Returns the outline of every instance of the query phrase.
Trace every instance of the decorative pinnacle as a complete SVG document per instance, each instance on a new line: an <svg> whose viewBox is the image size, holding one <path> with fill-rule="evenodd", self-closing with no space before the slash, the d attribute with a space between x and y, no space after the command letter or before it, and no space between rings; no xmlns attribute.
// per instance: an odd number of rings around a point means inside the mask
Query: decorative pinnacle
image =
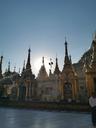
<svg viewBox="0 0 96 128"><path fill-rule="evenodd" d="M65 56L68 56L67 44L67 41L65 39Z"/></svg>
<svg viewBox="0 0 96 128"><path fill-rule="evenodd" d="M10 72L10 60L8 63L8 72Z"/></svg>
<svg viewBox="0 0 96 128"><path fill-rule="evenodd" d="M26 69L31 69L30 59L30 55L31 49L29 47L28 52L28 57L26 67Z"/></svg>
<svg viewBox="0 0 96 128"><path fill-rule="evenodd" d="M44 66L44 57L42 57L42 63Z"/></svg>
<svg viewBox="0 0 96 128"><path fill-rule="evenodd" d="M30 47L28 50L29 54L31 51Z"/></svg>
<svg viewBox="0 0 96 128"><path fill-rule="evenodd" d="M1 56L0 63L2 65L3 56Z"/></svg>

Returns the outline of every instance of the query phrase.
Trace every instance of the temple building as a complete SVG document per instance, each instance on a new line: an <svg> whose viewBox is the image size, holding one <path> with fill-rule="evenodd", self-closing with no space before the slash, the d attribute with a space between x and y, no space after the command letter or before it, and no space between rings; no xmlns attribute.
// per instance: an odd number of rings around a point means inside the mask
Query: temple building
<svg viewBox="0 0 96 128"><path fill-rule="evenodd" d="M95 91L96 93L96 34L92 42L91 49L92 51L90 64L89 62L88 64L86 59L85 62L85 76L86 86L88 94L88 96L91 96L93 94L91 93Z"/></svg>
<svg viewBox="0 0 96 128"><path fill-rule="evenodd" d="M19 85L19 99L23 100L27 99L25 100L31 100L36 97L36 83L35 76L32 72L30 61L30 53L31 51L29 47L28 53L28 57L26 65L26 66L25 68L25 63L24 61L23 70L22 71L20 80Z"/></svg>
<svg viewBox="0 0 96 128"><path fill-rule="evenodd" d="M96 77L96 73L95 69L96 65L96 32L92 41L91 46L82 56L80 60L79 59L78 63L73 64L74 67L78 77L78 81L79 93L79 99L84 102L87 101L88 101L88 97L92 95L93 94L91 93L95 91L96 93L96 79L95 81Z"/></svg>
<svg viewBox="0 0 96 128"><path fill-rule="evenodd" d="M23 68L23 69L21 74L20 74L16 72L15 73L15 69L12 73L12 71L10 71L10 61L8 64L8 70L7 68L4 74L2 74L2 68L1 70L1 74L2 78L0 80L0 91L1 89L0 95L3 97L9 97L10 99L19 100L33 100L31 99L36 97L36 82L35 75L32 73L30 61L30 54L31 50L29 48L28 53L28 57L26 65L26 68L25 66L25 62Z"/></svg>
<svg viewBox="0 0 96 128"><path fill-rule="evenodd" d="M2 64L3 56L1 56L0 61L0 97L9 97L9 99L16 100L31 100L48 101L52 101L50 102L57 101L67 101L69 102L74 101L83 102L88 102L88 97L91 96L92 92L95 91L96 93L96 32L94 38L92 42L90 49L83 54L81 58L77 63L73 64L72 63L71 56L69 56L68 51L68 44L66 40L65 41L65 48L64 63L62 71L59 70L58 60L57 56L56 59L55 68L53 72L51 70L53 63L51 58L50 61L49 66L50 64L49 75L46 70L46 66L44 61L44 57L42 57L42 64L37 77L35 79L35 76L32 71L31 64L31 50L29 47L28 52L28 57L26 62L26 64L24 60L24 63L21 74L15 71L10 71L10 62L8 63L8 67L4 73L2 73Z"/></svg>
<svg viewBox="0 0 96 128"><path fill-rule="evenodd" d="M66 100L70 99L75 100L78 98L78 90L79 92L78 87L78 78L75 70L72 64L71 57L69 56L68 55L67 41L65 41L65 53L64 64L63 69L61 73L60 81L61 93L61 98Z"/></svg>
<svg viewBox="0 0 96 128"><path fill-rule="evenodd" d="M50 101L63 100L77 100L78 98L78 90L79 92L78 83L78 78L74 68L72 64L71 57L68 56L67 40L66 42L65 40L65 53L64 66L62 72L59 70L58 61L57 56L56 59L56 63L54 73L51 72L51 68L49 71L49 77L48 75L45 68L44 61L44 56L43 58L42 65L39 71L39 72L37 79L38 87L39 95L42 97L39 99L45 99ZM51 61L50 64L52 63Z"/></svg>
<svg viewBox="0 0 96 128"><path fill-rule="evenodd" d="M42 59L42 65L39 71L37 78L37 84L38 82L37 86L37 90L38 98L42 101L56 101L58 97L59 94L57 93L59 93L58 80L55 74L55 73L59 73L57 72L57 68L55 68L55 71L53 75L50 70L49 77L46 71L45 65L44 62L44 56Z"/></svg>
<svg viewBox="0 0 96 128"><path fill-rule="evenodd" d="M0 90L1 88L0 93L1 97L9 97L11 99L17 99L18 89L19 82L20 76L16 71L15 73L15 69L12 73L10 70L10 62L8 62L8 69L6 69L5 73L1 75L3 76L1 80L0 78ZM3 88L3 93L2 91Z"/></svg>
<svg viewBox="0 0 96 128"><path fill-rule="evenodd" d="M0 61L0 79L3 78L2 73L2 64L3 56L1 56Z"/></svg>

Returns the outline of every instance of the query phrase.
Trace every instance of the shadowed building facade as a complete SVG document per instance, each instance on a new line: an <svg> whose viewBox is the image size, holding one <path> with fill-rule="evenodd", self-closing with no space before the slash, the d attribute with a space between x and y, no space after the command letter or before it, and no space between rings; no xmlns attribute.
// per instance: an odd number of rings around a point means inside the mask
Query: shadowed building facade
<svg viewBox="0 0 96 128"><path fill-rule="evenodd" d="M1 79L0 80L0 87L3 87L4 91L4 93L0 96L3 97L9 97L11 99L15 99L13 100L17 99L18 93L19 82L20 76L17 72L13 71L12 73L10 70L10 62L8 62L8 70L7 68L5 72L2 76L4 77Z"/></svg>
<svg viewBox="0 0 96 128"><path fill-rule="evenodd" d="M0 79L3 78L2 71L2 64L3 56L1 56L0 61Z"/></svg>
<svg viewBox="0 0 96 128"><path fill-rule="evenodd" d="M93 94L91 93L95 91L96 93L96 34L95 32L95 36L92 42L91 49L92 49L91 60L89 64L86 59L85 62L85 75L86 85L88 96L91 96Z"/></svg>
<svg viewBox="0 0 96 128"><path fill-rule="evenodd" d="M63 100L69 100L69 99L73 100L77 100L78 98L78 93L79 95L78 90L79 92L78 87L78 78L76 73L72 64L71 57L68 56L67 42L65 40L65 53L64 66L62 72L60 72L58 64L58 60L56 56L56 61L54 73L52 73L49 69L49 77L46 71L44 63L42 65L39 71L39 73L37 79L38 83L38 87L37 91L39 92L41 97L43 98L40 98L44 100L44 98L50 101ZM44 61L45 60L41 61L44 62ZM41 89L41 93L40 91Z"/></svg>
<svg viewBox="0 0 96 128"><path fill-rule="evenodd" d="M69 57L68 54L67 41L65 41L65 52L64 65L63 69L61 73L60 81L61 91L61 99L64 100L62 99L68 100L69 99L76 100L78 97L78 90L79 92L78 87L78 80L77 75L74 68L73 67L71 59L70 55Z"/></svg>
<svg viewBox="0 0 96 128"><path fill-rule="evenodd" d="M29 98L30 100L36 96L36 84L35 75L32 73L30 61L30 51L31 53L30 47L28 51L28 56L26 66L25 68L25 63L24 61L23 69L21 75L19 86L19 99L23 99L21 98L26 99L28 100Z"/></svg>
<svg viewBox="0 0 96 128"><path fill-rule="evenodd" d="M37 84L38 82L37 87L37 92L38 98L42 101L56 101L58 97L59 93L59 89L58 84L59 86L58 81L58 77L55 75L59 73L59 68L57 67L55 67L54 75L53 73L52 75L51 71L49 71L49 75L47 74L44 62L44 56L42 59L42 65L39 71L37 78ZM57 61L57 60L56 58L56 63L57 65L55 66L58 66Z"/></svg>
<svg viewBox="0 0 96 128"><path fill-rule="evenodd" d="M7 97L8 96L12 99L25 100L29 100L38 99L41 101L57 101L66 100L68 101L73 100L83 102L88 102L88 97L91 96L92 92L95 91L96 93L96 34L95 32L95 36L92 42L91 47L88 51L86 51L78 62L79 63L72 64L71 56L68 55L68 45L66 40L65 42L65 46L64 65L62 71L59 70L58 61L57 57L56 56L56 61L55 68L53 73L52 73L50 68L49 73L49 75L47 74L44 62L44 56L42 59L42 64L37 77L35 80L35 76L32 72L30 60L32 58L30 57L31 51L29 47L28 51L28 56L26 64L25 65L25 60L24 63L23 68L21 74L14 71L12 73L10 70L10 61L8 64L8 68L2 75L2 61L3 57L1 55L0 64L0 97L5 96Z"/></svg>

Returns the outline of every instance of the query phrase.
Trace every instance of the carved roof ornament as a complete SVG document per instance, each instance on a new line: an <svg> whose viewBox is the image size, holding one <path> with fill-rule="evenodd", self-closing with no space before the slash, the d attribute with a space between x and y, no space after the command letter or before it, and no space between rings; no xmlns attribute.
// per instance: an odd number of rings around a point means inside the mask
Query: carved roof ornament
<svg viewBox="0 0 96 128"><path fill-rule="evenodd" d="M42 65L39 71L37 78L40 80L44 80L48 79L48 75L46 71L46 69L44 63L44 57L42 57Z"/></svg>
<svg viewBox="0 0 96 128"><path fill-rule="evenodd" d="M0 61L0 78L2 78L2 64L3 56L1 56Z"/></svg>
<svg viewBox="0 0 96 128"><path fill-rule="evenodd" d="M59 75L60 73L59 67L58 64L57 54L56 56L56 63L54 73L55 74Z"/></svg>
<svg viewBox="0 0 96 128"><path fill-rule="evenodd" d="M42 58L42 65L44 65L44 55Z"/></svg>
<svg viewBox="0 0 96 128"><path fill-rule="evenodd" d="M65 38L65 56L68 56L68 50L67 46L68 44L66 40L66 36Z"/></svg>
<svg viewBox="0 0 96 128"><path fill-rule="evenodd" d="M25 70L25 59L23 65L23 70Z"/></svg>
<svg viewBox="0 0 96 128"><path fill-rule="evenodd" d="M8 72L10 72L10 60L8 63Z"/></svg>
<svg viewBox="0 0 96 128"><path fill-rule="evenodd" d="M72 64L70 62L70 60L68 54L68 44L66 40L66 37L65 40L65 57L64 62L64 66Z"/></svg>
<svg viewBox="0 0 96 128"><path fill-rule="evenodd" d="M28 56L27 60L26 69L29 69L30 71L31 67L30 60L30 55L31 49L29 47L28 52Z"/></svg>

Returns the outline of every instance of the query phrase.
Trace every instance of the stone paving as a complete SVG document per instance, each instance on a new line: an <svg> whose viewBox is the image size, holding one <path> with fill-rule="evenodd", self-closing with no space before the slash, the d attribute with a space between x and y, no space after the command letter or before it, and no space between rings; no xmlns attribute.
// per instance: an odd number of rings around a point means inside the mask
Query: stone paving
<svg viewBox="0 0 96 128"><path fill-rule="evenodd" d="M95 128L93 127L92 127L91 118L91 117L90 113L81 113L79 112L80 113L72 112L67 112L61 111L63 112L50 111L52 112L48 111L40 111L24 109L12 109L4 108L0 108L0 127L4 128Z"/></svg>

